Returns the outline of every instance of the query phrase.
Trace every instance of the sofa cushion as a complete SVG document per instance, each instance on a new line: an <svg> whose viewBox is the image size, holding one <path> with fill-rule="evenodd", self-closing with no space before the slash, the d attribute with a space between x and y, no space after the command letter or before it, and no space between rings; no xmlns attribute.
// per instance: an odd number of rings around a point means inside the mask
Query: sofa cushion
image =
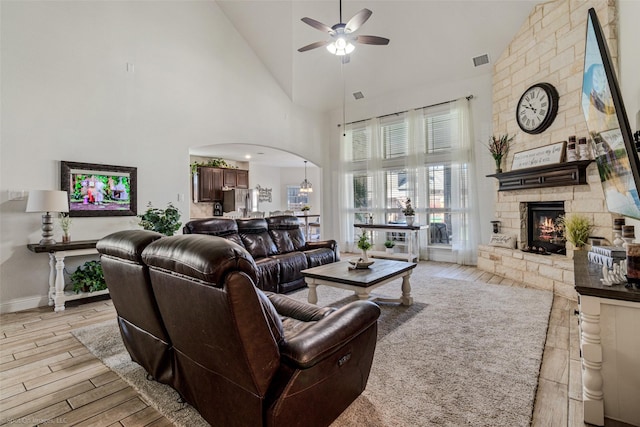
<svg viewBox="0 0 640 427"><path fill-rule="evenodd" d="M222 245L212 244L212 240L220 240L220 237L199 234L191 235L187 234L162 238L148 245L142 253L142 259L148 266L191 277L208 282L220 285L229 271L241 271L245 273L256 283L257 279L257 268L254 260L248 252L242 247L233 243Z"/></svg>
<svg viewBox="0 0 640 427"><path fill-rule="evenodd" d="M265 291L275 292L279 292L278 285L280 278L280 264L278 260L271 258L261 258L255 260L258 271L258 280L256 284L259 288Z"/></svg>
<svg viewBox="0 0 640 427"><path fill-rule="evenodd" d="M211 218L189 221L183 228L183 234L204 234L222 237L226 237L230 235L238 233L238 228L235 219L215 217Z"/></svg>
<svg viewBox="0 0 640 427"><path fill-rule="evenodd" d="M260 291L257 291L262 307L263 311L273 337L274 341L280 344L284 337L284 330L282 321L280 315L266 294Z"/></svg>
<svg viewBox="0 0 640 427"><path fill-rule="evenodd" d="M267 222L263 218L259 219L242 219L236 220L240 237L245 247L253 257L255 259L266 257L277 254L277 249L268 231Z"/></svg>
<svg viewBox="0 0 640 427"><path fill-rule="evenodd" d="M309 267L306 256L301 252L289 252L291 253L276 255L271 258L278 260L280 264L280 283L292 282L303 278L301 271Z"/></svg>
<svg viewBox="0 0 640 427"><path fill-rule="evenodd" d="M270 234L280 253L287 253L296 250L302 250L305 246L305 239L303 231L300 227L300 223L297 217L293 216L281 216L277 217L271 217L266 219L268 224Z"/></svg>

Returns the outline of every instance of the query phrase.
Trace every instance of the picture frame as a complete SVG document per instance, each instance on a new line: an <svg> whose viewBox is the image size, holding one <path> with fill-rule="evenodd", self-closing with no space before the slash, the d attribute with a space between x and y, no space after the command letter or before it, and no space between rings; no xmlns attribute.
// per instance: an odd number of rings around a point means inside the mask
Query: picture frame
<svg viewBox="0 0 640 427"><path fill-rule="evenodd" d="M63 161L61 161L61 190L67 191L69 200L69 216L74 217L130 216L137 216L137 168L133 167Z"/></svg>
<svg viewBox="0 0 640 427"><path fill-rule="evenodd" d="M632 131L629 123L607 44L595 10L591 7L588 11L586 30L581 106L589 132L608 211L625 216L640 219L640 198L638 194L638 186L640 182L640 160L633 139Z"/></svg>
<svg viewBox="0 0 640 427"><path fill-rule="evenodd" d="M511 170L516 170L552 164L558 164L564 162L564 158L566 150L566 141L563 141L532 149L519 152L514 154Z"/></svg>

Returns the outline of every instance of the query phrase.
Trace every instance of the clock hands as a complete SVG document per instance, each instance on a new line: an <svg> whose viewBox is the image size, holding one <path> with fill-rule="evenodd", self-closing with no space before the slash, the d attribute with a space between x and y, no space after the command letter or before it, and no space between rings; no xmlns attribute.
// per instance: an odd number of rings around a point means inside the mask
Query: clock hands
<svg viewBox="0 0 640 427"><path fill-rule="evenodd" d="M537 109L533 107L532 107L530 103L527 103L527 105L522 104L524 108L532 110L535 113L533 114L537 113Z"/></svg>

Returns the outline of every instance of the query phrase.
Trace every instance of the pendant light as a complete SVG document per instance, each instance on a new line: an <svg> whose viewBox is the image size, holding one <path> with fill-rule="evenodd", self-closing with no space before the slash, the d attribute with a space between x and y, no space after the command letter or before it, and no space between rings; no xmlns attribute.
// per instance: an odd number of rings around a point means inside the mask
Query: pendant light
<svg viewBox="0 0 640 427"><path fill-rule="evenodd" d="M307 162L306 160L304 161L305 167L305 176L304 180L300 185L300 193L309 193L313 192L312 184L308 181L307 176Z"/></svg>

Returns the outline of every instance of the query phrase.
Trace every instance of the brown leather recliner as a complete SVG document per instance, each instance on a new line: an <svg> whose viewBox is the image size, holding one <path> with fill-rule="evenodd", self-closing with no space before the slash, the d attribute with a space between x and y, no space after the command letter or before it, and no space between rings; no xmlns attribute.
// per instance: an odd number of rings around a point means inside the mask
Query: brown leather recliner
<svg viewBox="0 0 640 427"><path fill-rule="evenodd" d="M156 381L172 385L173 377L173 355L171 343L158 309L149 278L148 267L142 263L142 252L147 245L164 236L156 232L141 230L129 230L114 233L100 240L97 244L97 249L101 256L101 262L105 278L117 315L118 325L126 348L134 361L141 365Z"/></svg>
<svg viewBox="0 0 640 427"><path fill-rule="evenodd" d="M147 246L143 253L143 260L149 266L152 285L162 318L174 347L175 361L174 386L188 402L192 404L210 424L220 426L327 426L362 393L367 383L376 344L379 306L367 301L355 301L337 310L299 302L280 294L265 293L256 287L257 267L251 255L242 247L222 238L203 235L182 235L163 238Z"/></svg>

